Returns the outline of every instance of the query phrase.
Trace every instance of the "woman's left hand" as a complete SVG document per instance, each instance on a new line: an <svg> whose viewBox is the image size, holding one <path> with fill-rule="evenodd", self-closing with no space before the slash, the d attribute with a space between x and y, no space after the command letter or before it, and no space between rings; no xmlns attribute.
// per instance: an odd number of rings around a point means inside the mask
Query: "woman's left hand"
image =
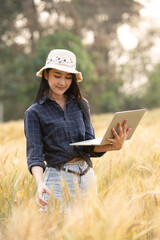
<svg viewBox="0 0 160 240"><path fill-rule="evenodd" d="M112 130L114 137L115 138L107 138L106 140L110 142L112 144L108 144L101 146L95 146L94 151L95 152L103 152L115 150L120 150L122 147L124 143L124 142L128 135L131 130L131 127L127 128L127 120L124 120L123 124L122 126L120 122L119 122L117 126L118 126L119 134L117 133L115 129L112 129Z"/></svg>
<svg viewBox="0 0 160 240"><path fill-rule="evenodd" d="M122 147L128 135L131 130L131 126L130 128L127 128L127 120L124 120L123 127L119 121L118 125L119 135L113 127L112 131L114 136L114 138L107 138L106 140L110 142L112 147L112 150L120 150Z"/></svg>

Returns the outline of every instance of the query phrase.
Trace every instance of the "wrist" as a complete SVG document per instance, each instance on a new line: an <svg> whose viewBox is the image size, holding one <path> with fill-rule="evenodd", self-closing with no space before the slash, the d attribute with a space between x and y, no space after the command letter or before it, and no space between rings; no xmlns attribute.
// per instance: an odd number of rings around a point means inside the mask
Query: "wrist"
<svg viewBox="0 0 160 240"><path fill-rule="evenodd" d="M117 149L112 145L114 144L107 144L105 145L101 145L95 146L93 151L96 153L102 152L106 152L110 151L119 150Z"/></svg>
<svg viewBox="0 0 160 240"><path fill-rule="evenodd" d="M109 151L109 147L106 145L98 145L100 146L95 146L93 150L95 153L105 152Z"/></svg>
<svg viewBox="0 0 160 240"><path fill-rule="evenodd" d="M38 180L37 182L36 180L36 185L38 189L43 183L43 181L42 180Z"/></svg>
<svg viewBox="0 0 160 240"><path fill-rule="evenodd" d="M34 166L33 168L32 166L32 173L34 177L36 183L37 189L39 186L40 185L43 183L43 169L42 168L38 166Z"/></svg>

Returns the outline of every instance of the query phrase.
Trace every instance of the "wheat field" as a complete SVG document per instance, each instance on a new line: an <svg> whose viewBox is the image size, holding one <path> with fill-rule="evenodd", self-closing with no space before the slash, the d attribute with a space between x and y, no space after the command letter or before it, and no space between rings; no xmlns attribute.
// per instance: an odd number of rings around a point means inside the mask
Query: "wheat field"
<svg viewBox="0 0 160 240"><path fill-rule="evenodd" d="M125 142L123 149L119 151L109 152L99 159L93 159L93 164L97 179L98 194L92 189L86 198L82 200L77 198L75 204L71 213L65 214L59 211L58 204L55 204L55 208L53 212L41 213L35 202L35 194L36 190L33 178L29 173L27 169L25 149L25 141L23 127L23 121L13 121L0 124L0 239L9 240L111 240L128 240L133 239L148 240L152 239L156 240L160 239L160 123L159 119L160 113L160 108L153 110L148 110L145 114L134 134L131 140ZM113 114L93 115L93 123L97 137L102 136Z"/></svg>

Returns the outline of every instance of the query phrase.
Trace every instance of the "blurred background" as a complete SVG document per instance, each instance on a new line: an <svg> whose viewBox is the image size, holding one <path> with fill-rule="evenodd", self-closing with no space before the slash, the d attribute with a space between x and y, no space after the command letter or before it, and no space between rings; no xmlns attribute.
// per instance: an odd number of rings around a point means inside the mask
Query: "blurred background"
<svg viewBox="0 0 160 240"><path fill-rule="evenodd" d="M25 110L33 103L38 89L40 79L36 77L36 73L45 63L46 58L50 50L57 48L64 48L73 51L77 57L77 69L83 73L84 81L80 84L83 94L89 101L93 113L103 113L144 107L151 108L156 108L160 106L160 17L160 0L86 0L0 0L1 5L0 10L0 121L6 121L19 119L23 118Z"/></svg>

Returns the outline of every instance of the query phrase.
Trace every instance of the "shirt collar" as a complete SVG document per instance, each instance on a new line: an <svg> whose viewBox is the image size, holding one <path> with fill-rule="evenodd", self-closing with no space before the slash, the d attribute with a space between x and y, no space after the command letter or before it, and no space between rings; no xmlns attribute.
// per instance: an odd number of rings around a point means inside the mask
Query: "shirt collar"
<svg viewBox="0 0 160 240"><path fill-rule="evenodd" d="M52 100L47 96L46 95L44 96L39 100L39 104L41 104L41 105L48 101L54 101ZM69 95L69 97L67 101L67 102L73 100L71 99L75 99L75 97L73 95Z"/></svg>
<svg viewBox="0 0 160 240"><path fill-rule="evenodd" d="M48 99L49 101L49 97L47 96L43 96L39 101L39 102L41 105L44 104Z"/></svg>

